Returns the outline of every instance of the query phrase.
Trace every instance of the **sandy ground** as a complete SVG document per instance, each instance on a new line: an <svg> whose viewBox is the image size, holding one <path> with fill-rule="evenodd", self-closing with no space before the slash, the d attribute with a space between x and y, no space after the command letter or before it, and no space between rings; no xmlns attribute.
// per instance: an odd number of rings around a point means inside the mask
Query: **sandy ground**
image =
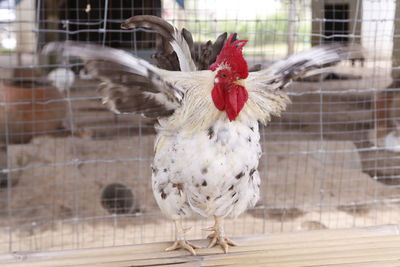
<svg viewBox="0 0 400 267"><path fill-rule="evenodd" d="M11 161L12 177L19 182L9 191L3 189L0 194L0 252L15 251L36 251L117 245L170 240L174 237L172 224L161 216L151 193L150 178L150 166L154 136L121 138L114 140L92 140L87 138L61 137L37 137L30 144L9 146L8 154ZM231 236L259 234L274 232L364 226L388 223L400 223L400 187L381 184L363 172L360 157L354 144L349 141L268 141L268 135L263 137L264 154L260 163L262 182L262 198L256 208L234 220L227 220L226 231ZM132 190L135 205L131 213L120 216L110 215L101 205L101 194L104 186L116 182L126 185ZM198 218L185 222L193 228L188 234L188 238L203 238L207 235L201 229L211 225L212 221Z"/></svg>

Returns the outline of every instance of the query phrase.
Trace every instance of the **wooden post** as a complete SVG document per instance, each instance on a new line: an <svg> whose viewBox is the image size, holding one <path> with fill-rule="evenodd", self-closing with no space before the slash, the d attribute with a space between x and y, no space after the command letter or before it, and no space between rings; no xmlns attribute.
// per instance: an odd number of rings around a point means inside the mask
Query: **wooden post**
<svg viewBox="0 0 400 267"><path fill-rule="evenodd" d="M320 45L321 43L321 37L318 35L322 34L323 26L321 19L322 19L324 14L323 9L323 3L320 1L311 1L312 22L312 31L311 42L312 46Z"/></svg>
<svg viewBox="0 0 400 267"><path fill-rule="evenodd" d="M288 45L287 54L290 55L294 53L295 34L296 28L296 0L290 0L289 3L289 15L288 20L289 18L288 25L288 40L287 38Z"/></svg>
<svg viewBox="0 0 400 267"><path fill-rule="evenodd" d="M375 108L376 126L377 133L376 131L377 138L382 138L384 137L395 128L393 117L393 110L397 107L393 104L396 99L397 92L390 90L383 90L376 98ZM395 37L400 35L400 4L396 4L395 14L394 29L393 41L392 60L392 70L391 74L393 80L391 84L388 88L400 88L400 45L398 37Z"/></svg>
<svg viewBox="0 0 400 267"><path fill-rule="evenodd" d="M397 2L396 5L395 13L394 30L393 42L392 59L392 77L393 81L391 86L389 87L394 88L400 88L400 38L397 36L400 36L400 3Z"/></svg>

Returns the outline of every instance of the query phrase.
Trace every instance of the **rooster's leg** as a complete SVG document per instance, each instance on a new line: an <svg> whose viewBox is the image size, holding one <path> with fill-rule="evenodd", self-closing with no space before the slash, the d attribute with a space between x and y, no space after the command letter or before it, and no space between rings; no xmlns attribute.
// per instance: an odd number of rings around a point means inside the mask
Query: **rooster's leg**
<svg viewBox="0 0 400 267"><path fill-rule="evenodd" d="M184 249L188 251L193 255L197 255L196 254L194 249L200 248L197 246L192 244L185 239L185 234L190 228L185 230L182 226L182 222L179 218L179 220L174 220L175 225L176 239L176 240L172 246L164 250L169 251L171 251L179 249Z"/></svg>
<svg viewBox="0 0 400 267"><path fill-rule="evenodd" d="M208 236L209 240L210 238L211 240L208 246L209 248L214 247L217 243L221 246L225 253L229 252L228 251L229 245L232 246L237 246L237 244L227 237L225 236L224 227L223 217L218 216L214 216L215 222L214 226L211 227L206 229L207 230L213 231L213 233Z"/></svg>

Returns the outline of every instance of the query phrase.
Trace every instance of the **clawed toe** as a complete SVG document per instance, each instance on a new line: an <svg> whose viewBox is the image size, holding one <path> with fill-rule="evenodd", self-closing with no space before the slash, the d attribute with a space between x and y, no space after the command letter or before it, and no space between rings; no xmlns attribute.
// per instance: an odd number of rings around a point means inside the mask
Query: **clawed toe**
<svg viewBox="0 0 400 267"><path fill-rule="evenodd" d="M172 246L165 249L165 251L171 251L180 249L184 249L188 251L193 255L194 255L195 257L196 253L194 249L196 249L200 248L200 247L193 244L185 240L176 240Z"/></svg>
<svg viewBox="0 0 400 267"><path fill-rule="evenodd" d="M220 245L224 252L224 253L228 253L229 247L230 246L237 246L237 243L236 243L227 237L222 237L214 233L209 235L208 238L211 239L210 244L209 242L208 248L211 248L218 244Z"/></svg>
<svg viewBox="0 0 400 267"><path fill-rule="evenodd" d="M197 249L201 247L192 244L185 239L185 233L191 229L190 227L188 228L184 228L183 229L181 220L174 220L176 232L176 240L172 246L165 249L165 251L171 251L175 250L182 249L189 251L192 255L196 255L196 253L194 249Z"/></svg>
<svg viewBox="0 0 400 267"><path fill-rule="evenodd" d="M225 237L223 223L223 218L216 216L215 217L215 225L202 230L211 231L213 232L206 238L211 239L211 240L207 248L211 248L218 244L219 245L220 245L224 252L228 253L229 246L237 246L237 244L233 241L227 237Z"/></svg>

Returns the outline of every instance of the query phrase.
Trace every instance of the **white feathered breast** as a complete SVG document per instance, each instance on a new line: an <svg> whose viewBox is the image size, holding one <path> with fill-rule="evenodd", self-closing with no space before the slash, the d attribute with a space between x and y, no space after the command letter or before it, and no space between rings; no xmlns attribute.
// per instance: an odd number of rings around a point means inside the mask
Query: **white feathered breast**
<svg viewBox="0 0 400 267"><path fill-rule="evenodd" d="M183 132L178 132L169 136L165 136L161 133L162 146L158 148L152 168L153 192L158 204L165 215L173 219L190 216L194 212L203 216L225 216L230 215L237 216L249 207L254 206L259 197L260 176L257 170L259 158L261 153L259 129L257 121L249 121L245 123L240 121L229 122L227 118L223 116L210 127L191 136L186 136Z"/></svg>

